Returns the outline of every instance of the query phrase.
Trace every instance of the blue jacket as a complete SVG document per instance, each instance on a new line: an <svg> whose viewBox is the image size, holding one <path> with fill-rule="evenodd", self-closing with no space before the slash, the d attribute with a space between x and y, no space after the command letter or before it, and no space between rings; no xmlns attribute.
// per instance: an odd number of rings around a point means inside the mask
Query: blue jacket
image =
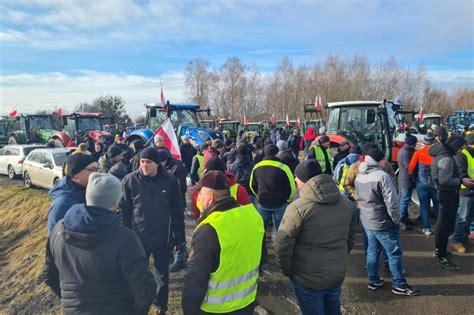
<svg viewBox="0 0 474 315"><path fill-rule="evenodd" d="M75 204L85 203L85 188L78 185L71 181L72 180L65 175L50 191L48 196L53 200L48 213L48 235L50 234L54 227L57 222L64 217L67 211Z"/></svg>

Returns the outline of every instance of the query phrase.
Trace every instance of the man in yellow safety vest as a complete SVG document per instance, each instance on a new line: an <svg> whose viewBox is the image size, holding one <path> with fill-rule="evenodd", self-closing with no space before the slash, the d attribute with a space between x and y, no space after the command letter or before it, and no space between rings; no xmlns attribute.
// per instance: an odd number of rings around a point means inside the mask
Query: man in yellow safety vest
<svg viewBox="0 0 474 315"><path fill-rule="evenodd" d="M256 298L258 273L261 257L264 232L263 220L252 204L242 206L236 203L235 199L230 196L228 180L222 171L208 171L193 189L199 192L199 201L202 206L202 213L200 217L191 242L190 255L188 260L182 296L182 306L184 314L221 313L229 313L237 311L241 314L253 314L254 303Z"/></svg>
<svg viewBox="0 0 474 315"><path fill-rule="evenodd" d="M315 159L320 165L324 174L332 175L332 158L329 150L330 144L330 138L326 135L322 135L319 139L315 141L311 149L310 147L310 152L307 159Z"/></svg>

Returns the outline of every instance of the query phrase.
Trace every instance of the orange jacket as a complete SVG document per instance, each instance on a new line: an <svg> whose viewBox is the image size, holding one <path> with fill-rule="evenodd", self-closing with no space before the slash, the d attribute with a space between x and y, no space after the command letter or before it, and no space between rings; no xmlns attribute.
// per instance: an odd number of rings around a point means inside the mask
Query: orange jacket
<svg viewBox="0 0 474 315"><path fill-rule="evenodd" d="M408 173L411 175L416 167L418 162L427 166L431 166L432 162L432 158L433 157L428 154L429 145L425 145L423 148L415 152L410 162L408 169Z"/></svg>

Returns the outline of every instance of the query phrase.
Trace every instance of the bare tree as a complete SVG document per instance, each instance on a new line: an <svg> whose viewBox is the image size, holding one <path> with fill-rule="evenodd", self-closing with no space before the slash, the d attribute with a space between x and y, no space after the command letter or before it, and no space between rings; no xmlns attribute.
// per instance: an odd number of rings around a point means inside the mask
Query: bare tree
<svg viewBox="0 0 474 315"><path fill-rule="evenodd" d="M210 81L209 62L201 58L196 58L198 59L191 60L186 67L185 78L186 93L191 100L196 103L201 105L201 107L205 108L209 107Z"/></svg>

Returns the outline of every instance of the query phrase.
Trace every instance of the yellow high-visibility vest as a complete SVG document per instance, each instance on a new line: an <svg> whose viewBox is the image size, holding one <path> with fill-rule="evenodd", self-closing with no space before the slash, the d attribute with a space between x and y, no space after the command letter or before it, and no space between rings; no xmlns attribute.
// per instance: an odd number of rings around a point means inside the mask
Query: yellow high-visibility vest
<svg viewBox="0 0 474 315"><path fill-rule="evenodd" d="M208 285L207 293L199 309L209 313L226 313L242 309L256 300L258 272L261 256L264 233L264 227L262 218L253 205L249 204L224 211L214 211L197 226L196 231L204 224L209 224L215 229L220 247L220 254L219 265L216 271L211 273Z"/></svg>
<svg viewBox="0 0 474 315"><path fill-rule="evenodd" d="M199 167L197 173L199 178L202 178L204 171L203 155L199 154L197 154L193 157L196 157L199 163Z"/></svg>
<svg viewBox="0 0 474 315"><path fill-rule="evenodd" d="M331 157L330 153L328 149L324 149L317 145L314 145L313 148L315 152L315 157L319 164L320 164L321 168L323 171L324 172L332 169L331 161ZM326 153L329 161L329 165L326 165L326 161L325 156L323 152L323 149ZM329 170L328 168L329 166Z"/></svg>
<svg viewBox="0 0 474 315"><path fill-rule="evenodd" d="M346 164L347 163L343 163L343 168L342 177L340 178L338 186L341 191L344 192L345 190L343 185L344 185L345 178L347 177L348 169L348 168Z"/></svg>
<svg viewBox="0 0 474 315"><path fill-rule="evenodd" d="M256 164L252 170L250 178L250 188L253 194L257 195L255 191L254 191L252 187L253 177L254 171L260 167L265 166L269 166L276 167L284 171L288 178L291 190L289 198L288 197L287 202L290 203L293 199L296 189L296 187L294 177L289 167L286 165L278 161L268 160L264 160Z"/></svg>
<svg viewBox="0 0 474 315"><path fill-rule="evenodd" d="M471 155L468 150L464 149L461 152L466 156L467 160L467 171L469 178L474 179L474 159ZM467 189L467 186L461 184L461 189Z"/></svg>

